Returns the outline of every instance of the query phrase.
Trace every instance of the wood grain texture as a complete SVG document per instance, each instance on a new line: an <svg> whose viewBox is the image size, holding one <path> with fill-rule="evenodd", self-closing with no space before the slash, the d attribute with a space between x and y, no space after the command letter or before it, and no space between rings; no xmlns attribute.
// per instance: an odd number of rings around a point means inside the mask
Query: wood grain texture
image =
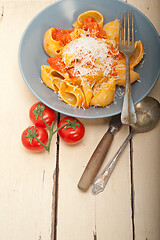
<svg viewBox="0 0 160 240"><path fill-rule="evenodd" d="M134 215L135 223L135 239L138 240L144 239L159 240L160 238L160 230L159 226L160 218L160 204L159 206L160 198L160 174L159 176L160 168L160 150L159 146L160 140L160 122L156 128L149 132L143 134L139 134L134 137L133 142L133 170L134 192L134 209L135 217ZM138 1L128 0L128 2L135 6L147 16L153 24L160 34L159 14L160 8L160 1L158 0L151 1L149 0ZM149 95L155 97L160 102L160 77L155 86L152 90Z"/></svg>
<svg viewBox="0 0 160 240"><path fill-rule="evenodd" d="M0 4L0 10L3 5L3 17L0 23L0 44L1 48L0 61L1 68L0 95L1 108L0 115L0 127L1 139L0 150L1 154L0 161L0 209L0 239L11 240L18 240L22 239L27 240L49 240L51 235L52 194L53 182L53 174L55 166L56 152L55 140L53 140L50 154L45 152L40 154L32 153L23 148L20 138L22 131L31 124L28 114L29 108L37 99L31 93L24 82L20 74L18 63L18 47L21 36L26 26L33 17L36 14L50 2L27 3L29 2L18 3L4 2Z"/></svg>

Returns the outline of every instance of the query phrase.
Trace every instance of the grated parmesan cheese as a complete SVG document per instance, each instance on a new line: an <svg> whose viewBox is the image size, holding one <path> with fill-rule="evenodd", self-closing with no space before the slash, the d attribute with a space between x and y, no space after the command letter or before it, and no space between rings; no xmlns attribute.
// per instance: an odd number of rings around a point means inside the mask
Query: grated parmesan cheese
<svg viewBox="0 0 160 240"><path fill-rule="evenodd" d="M76 76L80 76L78 77L89 75L95 76L101 74L106 77L110 72L112 69L112 65L114 60L112 55L111 54L105 39L95 38L89 36L83 35L80 38L73 40L68 44L64 47L62 56L63 60L66 65L67 65L68 58L70 63L70 64L74 62L74 73L76 73Z"/></svg>

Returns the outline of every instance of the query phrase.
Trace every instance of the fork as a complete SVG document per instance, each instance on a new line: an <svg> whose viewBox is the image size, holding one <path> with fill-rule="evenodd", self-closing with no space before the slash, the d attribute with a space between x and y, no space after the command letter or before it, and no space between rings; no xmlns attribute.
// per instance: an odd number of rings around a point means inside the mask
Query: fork
<svg viewBox="0 0 160 240"><path fill-rule="evenodd" d="M120 29L119 40L119 51L123 53L125 55L126 61L126 81L124 94L123 101L121 116L121 122L126 125L130 125L135 124L137 120L134 106L131 93L131 89L130 72L130 55L134 50L134 21L133 12L132 12L131 35L131 41L130 38L130 14L128 11L128 25L126 28L126 12L124 12L124 16L123 18L123 14L121 11ZM127 36L127 41L126 38L126 34ZM122 23L123 21L123 25L122 27Z"/></svg>

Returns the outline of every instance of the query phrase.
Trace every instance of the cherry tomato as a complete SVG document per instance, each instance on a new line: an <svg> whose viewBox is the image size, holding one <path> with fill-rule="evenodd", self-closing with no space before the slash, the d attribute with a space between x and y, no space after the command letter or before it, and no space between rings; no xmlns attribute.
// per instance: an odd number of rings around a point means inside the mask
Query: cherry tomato
<svg viewBox="0 0 160 240"><path fill-rule="evenodd" d="M67 123L69 124L63 127L59 130L58 131L60 137L67 143L71 144L75 144L79 142L83 137L85 132L85 129L84 125L77 119L69 116L64 118L59 122L58 127L59 128L65 124Z"/></svg>
<svg viewBox="0 0 160 240"><path fill-rule="evenodd" d="M48 134L45 128L41 127L31 126L29 127L23 131L22 136L21 134L21 139L23 146L29 150L34 151L42 151L46 148L35 138L35 136L45 145L47 144L48 140Z"/></svg>
<svg viewBox="0 0 160 240"><path fill-rule="evenodd" d="M36 102L38 103L33 104L30 109L29 111L29 115L31 120L36 126L43 127L45 128L46 126L43 120L42 121L42 116L43 118L48 125L49 126L51 126L52 122L55 121L56 117L56 115L55 111L51 109L42 103L40 102Z"/></svg>

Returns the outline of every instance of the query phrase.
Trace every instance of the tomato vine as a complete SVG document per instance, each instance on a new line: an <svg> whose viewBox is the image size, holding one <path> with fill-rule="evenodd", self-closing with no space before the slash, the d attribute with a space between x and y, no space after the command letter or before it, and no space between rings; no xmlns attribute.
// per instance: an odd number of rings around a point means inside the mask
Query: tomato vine
<svg viewBox="0 0 160 240"><path fill-rule="evenodd" d="M36 139L37 141L41 146L37 145L37 152L39 147L40 151L41 149L45 149L48 153L50 150L51 141L52 139L54 134L60 130L67 129L72 129L72 131L80 127L79 121L75 118L73 118L67 117L70 118L66 120L65 123L60 126L55 130L53 130L55 121L52 121L52 123L48 125L43 116L43 113L46 107L48 109L45 105L40 102L36 104L36 109L34 103L34 111L31 107L32 111L32 113L31 111L32 116L31 120L33 120L33 114L34 116L34 121L33 121L34 123L36 118L36 123L37 125L37 120L39 117L39 124L41 124L41 126L39 127L38 125L30 127L28 127L25 131L25 135L23 132L22 137L22 141L23 145L27 148L33 151L33 139ZM43 143L40 139L39 134L38 132L39 128L43 128L43 129L47 128L48 132L48 140L46 144ZM24 145L24 141L25 143L28 138L28 142L27 147ZM43 122L43 127L42 124L42 120ZM36 151L35 149L36 147L34 149Z"/></svg>

